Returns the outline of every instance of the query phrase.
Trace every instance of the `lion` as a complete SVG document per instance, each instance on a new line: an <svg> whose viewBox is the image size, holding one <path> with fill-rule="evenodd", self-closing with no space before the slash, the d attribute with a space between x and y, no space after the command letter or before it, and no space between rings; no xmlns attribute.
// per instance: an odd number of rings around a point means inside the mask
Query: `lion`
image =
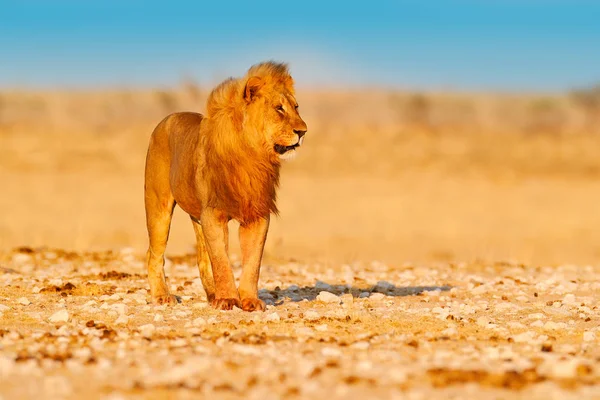
<svg viewBox="0 0 600 400"><path fill-rule="evenodd" d="M243 78L229 78L216 87L209 95L205 115L190 112L174 113L162 120L152 133L146 159L144 194L149 246L147 253L148 278L153 302L157 304L176 304L179 299L169 291L164 272L164 255L175 204L190 215L195 232L199 273L209 303L216 309L231 310L234 306L246 311L265 310L265 303L258 298L259 272L271 214L277 214L276 197L282 160L290 158L302 143L308 126L299 115L293 80L285 63L265 62L251 67ZM228 256L228 221L233 219L240 223L239 232L243 269L237 289Z"/></svg>

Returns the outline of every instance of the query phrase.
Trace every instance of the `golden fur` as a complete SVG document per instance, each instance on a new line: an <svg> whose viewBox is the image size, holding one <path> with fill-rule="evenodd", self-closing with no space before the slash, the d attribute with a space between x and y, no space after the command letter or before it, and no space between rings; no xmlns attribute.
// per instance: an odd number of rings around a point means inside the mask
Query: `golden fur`
<svg viewBox="0 0 600 400"><path fill-rule="evenodd" d="M258 299L257 286L261 258L271 213L277 213L276 197L281 159L293 152L301 143L307 127L298 114L292 79L285 64L267 62L251 67L245 77L237 79L230 78L215 88L209 96L206 116L194 113L179 113L170 115L159 124L152 134L147 156L145 179L145 203L149 236L148 273L153 300L158 303L175 303L177 298L169 293L164 274L164 255L173 209L176 203L191 216L196 234L200 275L209 301L217 308L230 310L234 305L249 311L264 308L264 303ZM235 286L227 254L227 223L231 218L240 221L240 242L242 247L243 271L238 291Z"/></svg>

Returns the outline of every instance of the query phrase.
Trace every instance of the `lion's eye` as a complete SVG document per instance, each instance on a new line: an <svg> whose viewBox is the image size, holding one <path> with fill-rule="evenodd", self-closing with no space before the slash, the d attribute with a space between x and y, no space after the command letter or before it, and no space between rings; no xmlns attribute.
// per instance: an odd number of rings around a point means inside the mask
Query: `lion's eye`
<svg viewBox="0 0 600 400"><path fill-rule="evenodd" d="M284 113L284 109L282 105L280 105L276 107L276 111L282 113Z"/></svg>

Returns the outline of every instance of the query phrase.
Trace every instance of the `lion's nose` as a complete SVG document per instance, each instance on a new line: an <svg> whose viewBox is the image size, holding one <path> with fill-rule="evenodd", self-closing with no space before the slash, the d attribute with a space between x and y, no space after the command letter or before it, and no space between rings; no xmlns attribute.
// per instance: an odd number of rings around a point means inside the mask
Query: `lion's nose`
<svg viewBox="0 0 600 400"><path fill-rule="evenodd" d="M298 135L299 139L303 137L305 135L306 131L307 130L303 130L295 129L294 132L295 133Z"/></svg>

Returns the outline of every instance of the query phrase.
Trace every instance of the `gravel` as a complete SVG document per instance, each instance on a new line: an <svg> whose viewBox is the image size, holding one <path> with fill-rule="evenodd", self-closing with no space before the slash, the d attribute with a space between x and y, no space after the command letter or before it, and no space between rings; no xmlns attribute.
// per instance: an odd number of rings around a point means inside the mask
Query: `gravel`
<svg viewBox="0 0 600 400"><path fill-rule="evenodd" d="M382 398L478 398L533 399L562 398L583 399L600 397L600 298L600 268L591 266L527 266L507 263L489 264L388 265L378 262L347 265L284 263L262 265L260 297L269 304L265 313L225 312L210 308L200 288L194 254L177 258L168 270L170 283L184 302L175 306L155 306L150 303L142 255L131 251L81 254L41 250L37 251L0 253L0 260L9 272L0 273L0 392L3 398L218 398L236 399L319 398L341 399ZM240 269L236 263L234 274L239 277Z"/></svg>

